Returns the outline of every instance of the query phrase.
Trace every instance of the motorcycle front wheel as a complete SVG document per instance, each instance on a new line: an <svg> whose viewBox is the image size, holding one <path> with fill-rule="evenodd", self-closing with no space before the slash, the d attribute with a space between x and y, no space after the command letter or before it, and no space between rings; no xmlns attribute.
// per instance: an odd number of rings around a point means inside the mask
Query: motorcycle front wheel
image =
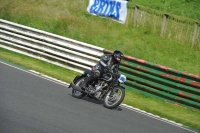
<svg viewBox="0 0 200 133"><path fill-rule="evenodd" d="M104 107L111 109L115 108L121 104L125 96L125 92L124 88L120 87L121 86L117 86L115 87L114 87L113 91L110 90L106 95L104 99Z"/></svg>
<svg viewBox="0 0 200 133"><path fill-rule="evenodd" d="M86 94L83 93L74 89L72 89L72 96L76 98L80 98L79 99L84 97ZM81 83L84 82L84 78L86 77L81 77L83 78L78 79L75 83L76 86L80 86Z"/></svg>

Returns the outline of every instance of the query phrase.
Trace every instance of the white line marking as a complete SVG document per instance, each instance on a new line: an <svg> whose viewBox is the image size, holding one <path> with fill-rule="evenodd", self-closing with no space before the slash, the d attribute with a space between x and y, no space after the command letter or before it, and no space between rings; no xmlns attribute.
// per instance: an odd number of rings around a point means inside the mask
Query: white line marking
<svg viewBox="0 0 200 133"><path fill-rule="evenodd" d="M59 80L55 78L53 78L47 75L42 74L33 70L29 70L29 72L34 73L32 74L36 75L34 74L39 75L44 78L49 80L57 82L62 84L65 85L69 86L69 84L60 80Z"/></svg>
<svg viewBox="0 0 200 133"><path fill-rule="evenodd" d="M174 122L174 121L169 120L165 118L162 118L156 115L154 115L150 113L148 113L144 111L137 108L135 108L131 106L125 104L121 104L120 106L135 112L145 115L150 117L161 121L175 126L186 130L190 131L194 133L198 133L194 131L186 128L185 127L184 128L182 124Z"/></svg>
<svg viewBox="0 0 200 133"><path fill-rule="evenodd" d="M41 74L38 72L31 70L26 71L28 70L24 70L22 69L11 65L0 61L0 63L4 64L5 65L9 66L22 71L36 76L39 77L41 77L42 78L50 81L61 85L64 86L68 87L70 85L68 83L61 81L51 77Z"/></svg>

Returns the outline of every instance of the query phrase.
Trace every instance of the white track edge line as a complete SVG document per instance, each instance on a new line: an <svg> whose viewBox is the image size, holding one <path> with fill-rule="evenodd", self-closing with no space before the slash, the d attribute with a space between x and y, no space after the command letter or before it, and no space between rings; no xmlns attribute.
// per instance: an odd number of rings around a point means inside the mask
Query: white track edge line
<svg viewBox="0 0 200 133"><path fill-rule="evenodd" d="M195 133L196 133L198 132L188 129L181 124L179 123L177 123L173 121L169 120L165 118L161 118L161 117L147 112L131 106L126 104L120 104L120 106L132 111L142 114L147 116L161 121L175 126L189 131Z"/></svg>
<svg viewBox="0 0 200 133"><path fill-rule="evenodd" d="M68 88L69 84L67 83L54 78L50 77L46 75L41 74L38 72L31 70L24 70L15 66L5 63L1 61L0 62L1 63L3 64L14 68L28 73L42 78L53 82L59 84L63 86L67 86Z"/></svg>

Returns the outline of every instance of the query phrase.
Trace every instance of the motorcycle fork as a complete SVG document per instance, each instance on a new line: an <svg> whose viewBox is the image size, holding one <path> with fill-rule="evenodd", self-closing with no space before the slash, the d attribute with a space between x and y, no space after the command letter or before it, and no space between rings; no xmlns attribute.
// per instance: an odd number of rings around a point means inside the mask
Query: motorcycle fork
<svg viewBox="0 0 200 133"><path fill-rule="evenodd" d="M110 88L111 92L110 92L109 96L112 97L114 88L114 84L113 82L110 86Z"/></svg>
<svg viewBox="0 0 200 133"><path fill-rule="evenodd" d="M108 95L112 97L113 96L114 88L115 83L114 82L110 85L111 89L111 93ZM117 91L115 90L117 93L118 91L117 89Z"/></svg>

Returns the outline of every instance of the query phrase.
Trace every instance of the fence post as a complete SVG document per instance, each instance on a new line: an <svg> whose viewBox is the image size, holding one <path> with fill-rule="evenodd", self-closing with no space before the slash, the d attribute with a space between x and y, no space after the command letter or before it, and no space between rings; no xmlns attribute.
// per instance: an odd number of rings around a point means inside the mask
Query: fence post
<svg viewBox="0 0 200 133"><path fill-rule="evenodd" d="M161 36L164 36L165 34L165 30L167 26L166 27L167 19L169 15L165 14L163 16L163 20L161 30Z"/></svg>
<svg viewBox="0 0 200 133"><path fill-rule="evenodd" d="M195 22L194 31L192 39L192 46L193 48L196 40L196 39L198 28L198 22Z"/></svg>
<svg viewBox="0 0 200 133"><path fill-rule="evenodd" d="M135 10L134 17L134 27L138 26L137 25L137 17L139 8L136 4L135 6Z"/></svg>

